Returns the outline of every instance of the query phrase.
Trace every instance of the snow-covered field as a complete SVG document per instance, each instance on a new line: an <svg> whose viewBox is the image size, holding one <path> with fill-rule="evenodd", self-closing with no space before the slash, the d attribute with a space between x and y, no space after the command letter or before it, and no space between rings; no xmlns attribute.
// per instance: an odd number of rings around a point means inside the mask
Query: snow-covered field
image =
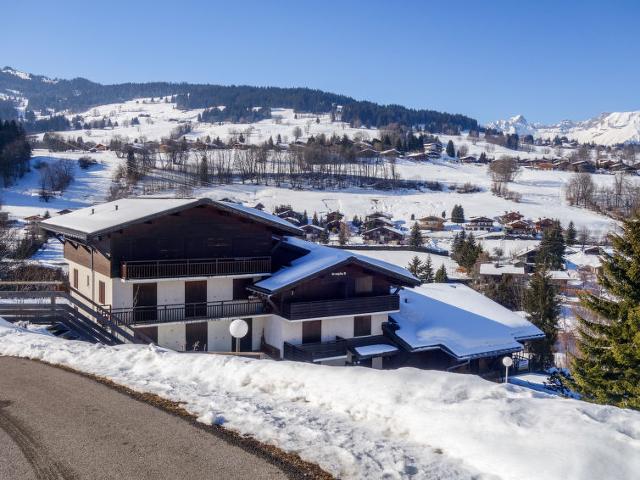
<svg viewBox="0 0 640 480"><path fill-rule="evenodd" d="M516 386L491 383L477 377L406 368L393 371L379 371L361 367L345 368L210 355L169 352L150 345L109 347L65 340L13 327L0 319L0 354L39 359L105 377L136 390L154 393L170 400L184 402L184 407L204 423L215 423L297 453L343 479L412 478L464 479L475 478L521 479L635 479L640 469L640 413L555 397Z"/></svg>

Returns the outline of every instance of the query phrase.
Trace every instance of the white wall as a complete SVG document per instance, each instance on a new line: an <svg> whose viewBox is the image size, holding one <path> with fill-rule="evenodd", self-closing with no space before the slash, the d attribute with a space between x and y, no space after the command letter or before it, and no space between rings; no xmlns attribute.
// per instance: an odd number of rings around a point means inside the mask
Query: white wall
<svg viewBox="0 0 640 480"><path fill-rule="evenodd" d="M209 278L207 281L207 301L211 302L225 300L233 300L233 278Z"/></svg>
<svg viewBox="0 0 640 480"><path fill-rule="evenodd" d="M161 305L184 304L185 300L185 282L180 280L176 280L174 281L161 281L157 282L157 304Z"/></svg>
<svg viewBox="0 0 640 480"><path fill-rule="evenodd" d="M208 322L208 343L207 347L208 351L227 352L231 351L232 346L231 335L229 332L229 326L232 320L215 320Z"/></svg>
<svg viewBox="0 0 640 480"><path fill-rule="evenodd" d="M184 323L178 323L174 324L162 324L158 325L158 345L180 351L184 350L186 343L186 331Z"/></svg>
<svg viewBox="0 0 640 480"><path fill-rule="evenodd" d="M322 342L335 340L335 336L339 336L345 338L352 338L354 333L354 320L352 315L347 317L343 317L327 319L322 320L321 335Z"/></svg>

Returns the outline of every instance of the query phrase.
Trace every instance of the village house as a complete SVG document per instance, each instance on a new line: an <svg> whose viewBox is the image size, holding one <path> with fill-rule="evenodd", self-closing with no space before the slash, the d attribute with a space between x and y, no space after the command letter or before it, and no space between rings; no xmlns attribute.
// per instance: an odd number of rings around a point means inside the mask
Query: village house
<svg viewBox="0 0 640 480"><path fill-rule="evenodd" d="M326 214L325 219L325 225L328 230L332 232L338 232L344 215L338 211L331 211Z"/></svg>
<svg viewBox="0 0 640 480"><path fill-rule="evenodd" d="M365 231L362 235L364 240L370 243L396 245L403 244L406 234L402 231L395 228L384 225L382 226L373 228Z"/></svg>
<svg viewBox="0 0 640 480"><path fill-rule="evenodd" d="M424 230L439 231L443 231L445 228L445 219L439 216L434 215L430 215L425 217L418 219L418 222L420 229Z"/></svg>
<svg viewBox="0 0 640 480"><path fill-rule="evenodd" d="M313 224L307 224L300 227L300 228L305 234L305 238L310 241L319 241L320 237L324 231L324 228Z"/></svg>
<svg viewBox="0 0 640 480"><path fill-rule="evenodd" d="M506 212L498 218L499 223L503 224L503 225L516 221L523 219L525 217L520 212L512 211L508 212L504 211Z"/></svg>
<svg viewBox="0 0 640 480"><path fill-rule="evenodd" d="M471 231L491 231L493 228L493 223L494 223L493 219L486 217L480 216L478 217L474 217L470 218L468 222L464 224L464 229Z"/></svg>
<svg viewBox="0 0 640 480"><path fill-rule="evenodd" d="M533 225L529 221L523 220L516 220L511 222L507 223L503 226L505 233L510 235L529 236L533 235L535 232Z"/></svg>
<svg viewBox="0 0 640 480"><path fill-rule="evenodd" d="M501 281L504 277L509 277L519 283L526 284L527 275L525 267L506 263L498 263L495 262L491 263L481 263L479 270L480 279L487 283L493 283Z"/></svg>
<svg viewBox="0 0 640 480"><path fill-rule="evenodd" d="M261 351L278 358L342 365L361 362L378 368L389 353L389 340L383 336L382 324L388 321L388 314L400 311L399 289L418 285L419 281L404 268L344 250L331 248L302 240L303 231L278 217L240 204L207 199L143 198L117 200L42 221L40 225L64 243L64 256L69 266L70 291L73 297L120 325L130 328L162 346L180 351L234 351L229 325L233 319L242 318L249 324L249 334L239 342L241 351Z"/></svg>
<svg viewBox="0 0 640 480"><path fill-rule="evenodd" d="M547 229L552 227L555 223L555 221L551 219L547 218L541 218L534 222L533 226L536 233L541 234Z"/></svg>
<svg viewBox="0 0 640 480"><path fill-rule="evenodd" d="M460 160L463 163L469 163L473 164L474 163L478 163L478 158L472 155L466 155L468 156L461 157Z"/></svg>

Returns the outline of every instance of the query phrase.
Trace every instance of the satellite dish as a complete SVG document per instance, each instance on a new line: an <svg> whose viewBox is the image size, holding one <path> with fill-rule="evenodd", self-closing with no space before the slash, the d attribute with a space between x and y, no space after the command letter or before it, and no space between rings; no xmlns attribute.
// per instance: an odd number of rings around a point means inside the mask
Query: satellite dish
<svg viewBox="0 0 640 480"><path fill-rule="evenodd" d="M504 356L502 360L502 364L506 367L510 367L513 365L513 361L511 357L507 356Z"/></svg>
<svg viewBox="0 0 640 480"><path fill-rule="evenodd" d="M231 335L235 338L242 338L246 336L248 332L249 327L246 321L241 319L235 319L230 323L229 330Z"/></svg>

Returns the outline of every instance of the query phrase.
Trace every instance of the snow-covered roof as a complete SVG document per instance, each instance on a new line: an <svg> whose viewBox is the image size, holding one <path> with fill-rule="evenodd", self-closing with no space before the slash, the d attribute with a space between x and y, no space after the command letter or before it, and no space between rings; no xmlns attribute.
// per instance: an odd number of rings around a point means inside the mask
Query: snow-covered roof
<svg viewBox="0 0 640 480"><path fill-rule="evenodd" d="M197 199L189 198L167 198L139 197L117 200L77 210L67 214L42 221L40 225L47 230L82 239L114 231L129 225L138 223L200 205L210 205L229 212L234 212L257 221L278 228L286 233L300 235L304 233L295 226L278 217L256 209L227 201L218 201L206 198Z"/></svg>
<svg viewBox="0 0 640 480"><path fill-rule="evenodd" d="M480 265L480 271L479 271L481 275L495 275L495 276L507 274L516 275L524 275L525 271L524 267L507 264L501 264L497 265L494 263L484 263Z"/></svg>
<svg viewBox="0 0 640 480"><path fill-rule="evenodd" d="M399 326L394 335L414 351L442 348L459 359L465 359L498 354L500 352L520 351L522 347L518 340L522 340L543 337L543 333L529 321L463 284L443 283L432 283L401 291L400 312L389 315Z"/></svg>
<svg viewBox="0 0 640 480"><path fill-rule="evenodd" d="M589 254L585 253L579 250L578 252L565 256L565 261L568 268L572 269L584 267L593 268L599 268L601 265L601 259L599 255Z"/></svg>
<svg viewBox="0 0 640 480"><path fill-rule="evenodd" d="M306 225L302 225L300 228L304 230L315 230L321 232L325 229L317 225L311 224L304 224Z"/></svg>
<svg viewBox="0 0 640 480"><path fill-rule="evenodd" d="M553 270L548 272L549 275L552 280L570 280L571 278L568 271L560 270Z"/></svg>
<svg viewBox="0 0 640 480"><path fill-rule="evenodd" d="M291 246L306 251L307 253L292 261L290 266L286 266L277 271L271 276L258 282L249 288L264 293L273 294L307 279L320 275L326 271L343 264L354 263L376 270L400 280L403 285L418 285L420 281L406 269L390 263L353 252L317 244L293 237L284 237L283 242L285 246Z"/></svg>
<svg viewBox="0 0 640 480"><path fill-rule="evenodd" d="M362 233L364 234L368 234L375 231L380 230L384 230L395 233L401 236L405 236L405 232L396 228L385 225L382 226L373 228Z"/></svg>
<svg viewBox="0 0 640 480"><path fill-rule="evenodd" d="M391 345L387 344L372 344L374 345L369 345L353 347L358 356L363 357L369 357L378 356L389 353L397 352L399 350L397 348Z"/></svg>

